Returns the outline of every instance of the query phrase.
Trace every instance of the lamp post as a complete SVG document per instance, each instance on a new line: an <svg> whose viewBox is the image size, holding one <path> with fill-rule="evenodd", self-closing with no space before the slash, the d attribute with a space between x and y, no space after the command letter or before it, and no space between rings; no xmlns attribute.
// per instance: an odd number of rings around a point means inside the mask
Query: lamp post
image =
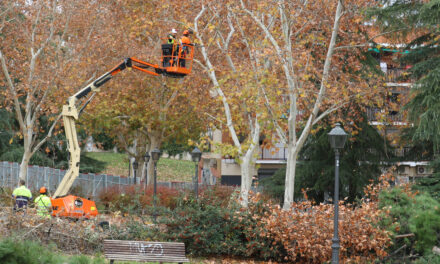
<svg viewBox="0 0 440 264"><path fill-rule="evenodd" d="M138 166L138 162L135 160L132 165L133 165L134 175L134 184L137 184L136 178Z"/></svg>
<svg viewBox="0 0 440 264"><path fill-rule="evenodd" d="M160 158L161 154L161 152L160 150L156 148L151 153L152 158L154 165L154 184L153 203L154 209L153 218L155 222L156 220L156 205L157 199L156 195L157 189L157 163Z"/></svg>
<svg viewBox="0 0 440 264"><path fill-rule="evenodd" d="M150 155L147 150L144 156L145 166L145 175L144 186L147 186L148 176L148 164L150 159Z"/></svg>
<svg viewBox="0 0 440 264"><path fill-rule="evenodd" d="M198 165L201 158L202 153L196 146L193 151L191 153L192 159L195 163L195 192L196 200L198 200Z"/></svg>
<svg viewBox="0 0 440 264"><path fill-rule="evenodd" d="M339 210L338 212L339 190L339 162L340 152L344 147L348 134L341 128L339 123L336 123L336 125L328 134L329 139L331 147L335 150L335 174L334 207L334 232L332 240L332 264L339 264L339 256L340 242L338 234L338 218Z"/></svg>

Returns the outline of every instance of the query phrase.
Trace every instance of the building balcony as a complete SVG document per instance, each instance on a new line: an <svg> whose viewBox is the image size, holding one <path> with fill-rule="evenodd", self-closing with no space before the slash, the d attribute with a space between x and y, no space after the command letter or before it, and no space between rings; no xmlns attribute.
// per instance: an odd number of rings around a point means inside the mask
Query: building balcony
<svg viewBox="0 0 440 264"><path fill-rule="evenodd" d="M271 148L267 148L260 146L260 149L259 160L265 161L263 160L276 160L283 161L287 160L287 155L288 151L286 147L284 147L284 144L278 143L279 144L275 144L275 146Z"/></svg>
<svg viewBox="0 0 440 264"><path fill-rule="evenodd" d="M415 80L413 80L407 75L407 69L401 68L392 68L386 70L386 82L391 83L411 83Z"/></svg>
<svg viewBox="0 0 440 264"><path fill-rule="evenodd" d="M406 121L405 116L403 113L396 111L388 111L385 122L401 123L405 123ZM379 115L383 115L386 110L385 110L378 108L367 108L366 112L367 118L367 119L370 123L373 122L379 122L378 117Z"/></svg>

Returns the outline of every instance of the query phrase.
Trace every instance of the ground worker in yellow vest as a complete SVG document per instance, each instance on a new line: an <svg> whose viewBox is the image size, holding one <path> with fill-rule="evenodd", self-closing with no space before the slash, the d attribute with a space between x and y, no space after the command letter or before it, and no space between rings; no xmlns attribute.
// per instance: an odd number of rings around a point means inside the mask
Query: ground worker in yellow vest
<svg viewBox="0 0 440 264"><path fill-rule="evenodd" d="M25 182L24 180L20 180L19 182L20 186L13 190L12 196L15 200L14 211L21 211L26 209L28 205L28 203L32 198L32 194L30 190L25 186Z"/></svg>
<svg viewBox="0 0 440 264"><path fill-rule="evenodd" d="M41 187L40 190L40 196L37 197L34 202L35 202L36 207L37 211L37 215L50 218L51 214L50 214L52 206L51 201L51 200L47 195L47 188L45 187Z"/></svg>

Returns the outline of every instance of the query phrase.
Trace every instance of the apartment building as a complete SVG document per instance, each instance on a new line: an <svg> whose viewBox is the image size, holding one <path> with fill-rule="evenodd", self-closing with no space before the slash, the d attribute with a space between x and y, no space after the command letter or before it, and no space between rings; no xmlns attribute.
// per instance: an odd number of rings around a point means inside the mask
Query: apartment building
<svg viewBox="0 0 440 264"><path fill-rule="evenodd" d="M403 106L409 101L411 88L414 82L407 74L407 70L411 68L411 65L402 65L399 61L400 56L408 52L402 49L404 45L394 44L389 44L385 38L381 38L382 43L378 47L370 48L370 54L377 59L381 69L385 75L385 84L387 92L387 96L386 100L389 104L386 108L374 107L367 108L367 117L370 124L377 127L381 134L386 137L395 149L395 156L401 158L405 156L411 148L407 146L399 140L403 128L413 125L407 121L407 113L403 110ZM404 161L394 163L389 166L396 166L395 174L398 182L405 182L412 181L417 177L423 177L432 175L432 169L429 168L428 161Z"/></svg>

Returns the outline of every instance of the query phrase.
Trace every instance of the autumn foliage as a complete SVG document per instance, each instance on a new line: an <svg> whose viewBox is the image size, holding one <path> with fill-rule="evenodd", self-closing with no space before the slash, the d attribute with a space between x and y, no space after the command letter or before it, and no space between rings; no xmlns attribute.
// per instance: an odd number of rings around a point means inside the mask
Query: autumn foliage
<svg viewBox="0 0 440 264"><path fill-rule="evenodd" d="M292 211L284 211L279 207L272 207L271 214L266 216L261 219L262 223L266 228L265 236L274 238L275 241L283 244L288 253L286 259L300 263L322 263L331 259L331 249L333 230L333 206L328 204L314 205L309 201L294 204ZM339 209L340 211L340 223L339 227L340 243L340 258L346 261L352 260L356 263L364 262L386 256L385 248L389 245L390 240L387 232L375 227L380 217L380 210L377 210L377 203L373 202L365 203L360 207L354 207L351 205L345 205L341 202Z"/></svg>
<svg viewBox="0 0 440 264"><path fill-rule="evenodd" d="M99 199L106 209L112 211L119 211L125 213L139 213L141 209L153 205L153 187L145 188L145 189L139 186L130 185L122 188L118 186L112 186L103 191L99 195ZM157 186L157 205L169 208L174 208L177 206L177 202L179 195L179 190L162 186Z"/></svg>
<svg viewBox="0 0 440 264"><path fill-rule="evenodd" d="M212 201L209 194L202 196L198 202L187 200L183 201L175 210L171 210L160 222L168 232L163 233L161 239L184 242L191 253L197 255L225 255L293 263L323 263L331 260L331 248L333 232L333 205L327 204L321 204L317 205L308 200L294 203L291 210L282 210L279 205L272 204L257 193L252 195L247 210L230 202L227 207L221 206ZM387 212L378 208L378 193L389 187L388 180L390 175L383 175L379 184L371 184L365 189L366 195L364 199L355 204L350 204L340 201L339 223L340 253L341 261L347 263L367 263L387 256L387 250L391 244L391 234L380 226L380 222L387 216ZM141 239L155 239L151 237L145 237Z"/></svg>
<svg viewBox="0 0 440 264"><path fill-rule="evenodd" d="M160 187L158 191L158 206L169 208L162 212L159 221L162 231L155 232L149 229L130 239L176 241L185 242L188 250L194 255L224 255L300 263L322 263L331 260L331 248L333 233L333 204L315 204L307 198L303 201L294 203L291 210L285 210L258 194L253 194L247 210L233 203L238 195L232 192L232 188L215 186L212 190L208 189L202 191L197 202L190 192L180 193L176 190ZM388 211L379 209L378 197L381 191L389 188L390 175L383 175L378 183L368 185L365 189L365 198L354 205L341 201L339 207L339 223L340 253L341 261L349 263L363 263L385 257L391 242L391 234L379 225L383 219L387 217ZM152 188L147 189L145 193L138 187L133 186L126 189L123 195L115 189L101 194L101 199L108 205L108 209L129 213L138 212L152 205ZM163 232L164 227L168 232Z"/></svg>
<svg viewBox="0 0 440 264"><path fill-rule="evenodd" d="M299 263L322 263L331 260L331 248L333 232L333 205L327 204L316 205L307 199L301 202L294 203L291 210L283 210L277 205L273 205L269 203L261 204L258 193L248 207L261 227L263 232L257 235L273 240L273 246L272 250L276 250L281 243L287 253L284 260ZM359 204L353 205L340 200L339 209L339 223L340 257L343 262L363 263L387 256L386 250L391 244L390 233L380 228L379 223L386 213L378 208L378 193L382 190L389 187L388 180L391 175L382 175L380 184L370 184L365 190L367 198L363 199Z"/></svg>

